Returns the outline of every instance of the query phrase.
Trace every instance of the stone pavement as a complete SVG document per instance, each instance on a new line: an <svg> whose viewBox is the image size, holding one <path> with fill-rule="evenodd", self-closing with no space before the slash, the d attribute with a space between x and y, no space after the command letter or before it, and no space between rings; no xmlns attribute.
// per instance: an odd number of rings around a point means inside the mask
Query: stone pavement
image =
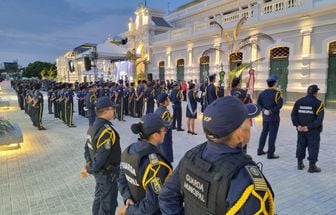
<svg viewBox="0 0 336 215"><path fill-rule="evenodd" d="M77 128L68 128L61 121L54 119L53 115L48 115L45 104L43 124L48 130L40 131L33 127L29 117L17 108L17 99L14 91L10 90L8 83L4 82L0 85L4 88L0 95L5 100L9 100L12 106L9 110L0 110L0 117L5 117L19 124L24 134L24 142L19 150L0 151L0 215L19 214L67 214L74 215L91 214L91 206L93 198L94 184L93 176L86 179L79 179L79 172L85 161L83 157L85 139L88 126L88 119L79 116L75 105L74 122ZM296 145L296 133L290 122L289 116L291 107L286 105L281 114L281 124L278 135L276 153L282 157L277 160L269 160L264 156L257 156L256 152L261 126L261 119L257 118L252 129L252 135L248 151L253 157L255 161L263 163L263 171L274 189L277 214L336 214L336 146L335 142L336 136L336 110L327 110L325 119L324 128L321 138L321 147L318 165L322 168L322 172L318 174L307 173L307 166L302 172L296 169L295 149ZM200 116L197 123L198 136L189 135L185 132L174 132L174 143L175 165L187 150L206 140L202 134ZM138 120L126 116L127 122L114 121L115 127L121 135L121 144L123 149L138 138L130 132L130 124ZM120 196L118 202L122 202ZM305 161L306 167L309 162Z"/></svg>

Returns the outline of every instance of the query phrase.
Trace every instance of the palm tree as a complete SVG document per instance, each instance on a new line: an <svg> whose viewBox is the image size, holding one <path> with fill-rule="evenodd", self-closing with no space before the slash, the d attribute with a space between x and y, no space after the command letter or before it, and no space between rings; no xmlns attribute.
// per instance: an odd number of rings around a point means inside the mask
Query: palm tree
<svg viewBox="0 0 336 215"><path fill-rule="evenodd" d="M229 48L227 53L224 50L216 48L210 48L206 50L202 53L202 56L209 56L212 52L219 51L222 53L226 53L229 57L232 53L233 54L237 55L238 52L246 48L255 46L259 51L260 49L258 42L262 40L270 40L273 44L274 40L271 36L264 33L260 33L252 34L238 41L238 38L241 31L242 26L243 26L247 19L246 17L242 17L236 25L232 32L227 31L221 24L214 20L210 22L210 26L215 26L219 28L221 37L225 37L224 38ZM266 58L260 58L252 62L247 63L243 63L238 67L229 72L229 87L231 84L231 82L234 77L239 77L245 69L251 68L254 63L264 60Z"/></svg>

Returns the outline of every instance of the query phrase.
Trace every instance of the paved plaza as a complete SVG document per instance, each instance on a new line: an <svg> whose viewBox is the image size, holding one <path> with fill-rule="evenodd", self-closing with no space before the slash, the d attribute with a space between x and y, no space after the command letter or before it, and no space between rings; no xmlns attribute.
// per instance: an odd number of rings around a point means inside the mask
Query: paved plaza
<svg viewBox="0 0 336 215"><path fill-rule="evenodd" d="M24 134L24 142L19 150L0 151L0 215L19 214L65 214L76 215L91 214L91 206L93 198L94 184L93 176L86 179L80 179L79 172L85 161L83 157L88 120L78 115L77 106L75 106L74 121L76 128L69 128L53 116L47 114L46 96L45 100L43 124L47 131L38 131L32 124L28 116L17 107L17 99L14 91L9 88L8 82L2 82L0 96L5 100L9 100L11 105L10 110L0 110L0 117L4 117L15 123L19 124ZM252 129L252 135L248 152L253 157L255 161L263 163L263 171L275 191L275 201L277 214L336 214L336 110L326 110L324 125L324 130L321 137L321 146L318 166L322 168L322 172L318 174L307 173L308 163L305 159L306 168L302 171L297 170L295 154L296 142L296 132L290 121L291 105L284 107L281 113L281 122L276 145L276 154L281 155L279 160L269 160L264 156L256 156L259 135L261 130L261 118L257 118ZM202 130L200 116L197 123L198 136L189 135L185 132L174 132L174 146L175 166L186 151L205 140ZM121 136L121 145L123 149L138 138L129 131L130 124L137 121L137 119L126 117L127 122L114 121L114 126ZM185 112L185 104L184 102L183 116ZM121 197L118 202L122 202Z"/></svg>

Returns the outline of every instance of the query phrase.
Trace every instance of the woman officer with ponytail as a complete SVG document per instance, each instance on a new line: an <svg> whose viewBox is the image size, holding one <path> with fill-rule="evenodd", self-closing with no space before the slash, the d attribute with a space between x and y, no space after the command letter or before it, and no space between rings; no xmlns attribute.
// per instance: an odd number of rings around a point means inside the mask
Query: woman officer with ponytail
<svg viewBox="0 0 336 215"><path fill-rule="evenodd" d="M118 188L124 200L125 205L119 210L119 214L125 214L129 215L134 214L161 214L158 203L158 194L160 193L162 185L172 172L172 167L170 163L160 152L157 147L157 145L162 143L168 128L170 124L163 120L156 114L151 113L142 117L139 123L131 125L132 132L139 135L140 137L137 142L132 144L123 151L121 161L121 172L118 181Z"/></svg>

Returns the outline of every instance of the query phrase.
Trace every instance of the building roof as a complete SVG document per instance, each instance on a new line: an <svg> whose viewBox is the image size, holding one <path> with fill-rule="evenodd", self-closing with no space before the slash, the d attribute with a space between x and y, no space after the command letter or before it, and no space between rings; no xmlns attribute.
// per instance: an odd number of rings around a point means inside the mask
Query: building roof
<svg viewBox="0 0 336 215"><path fill-rule="evenodd" d="M170 28L171 26L164 18L160 17L152 16L151 19L153 21L156 26L163 27L168 27Z"/></svg>
<svg viewBox="0 0 336 215"><path fill-rule="evenodd" d="M194 0L190 2L183 5L179 7L178 7L176 11L182 10L195 5L204 1L206 0Z"/></svg>

